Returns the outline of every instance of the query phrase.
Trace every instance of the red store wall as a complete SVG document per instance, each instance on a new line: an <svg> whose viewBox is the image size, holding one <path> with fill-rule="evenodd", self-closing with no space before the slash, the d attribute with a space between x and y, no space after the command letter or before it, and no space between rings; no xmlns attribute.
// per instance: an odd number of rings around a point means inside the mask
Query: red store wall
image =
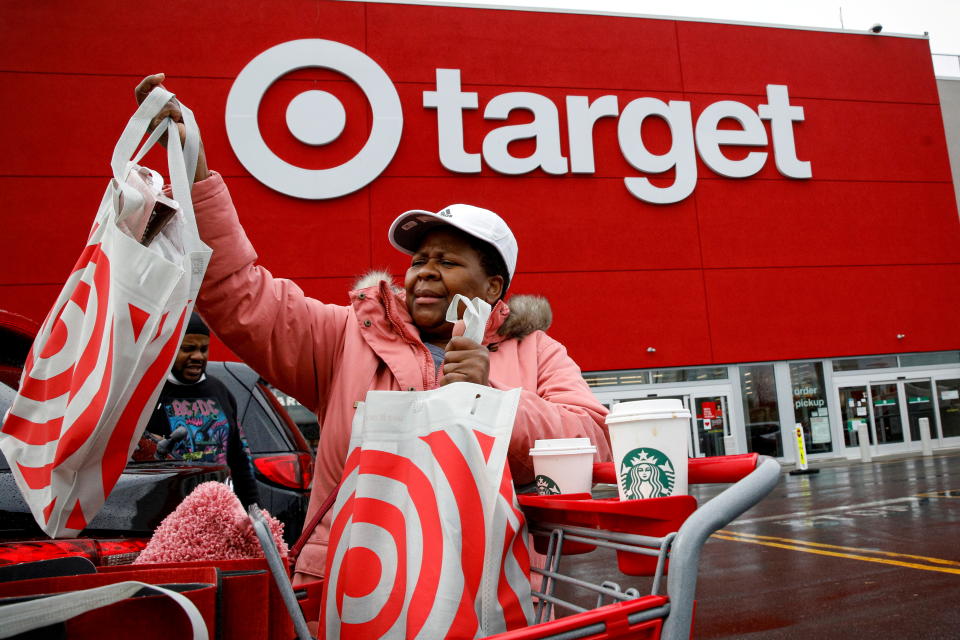
<svg viewBox="0 0 960 640"><path fill-rule="evenodd" d="M326 302L343 303L354 276L379 265L401 275L406 261L384 239L389 222L401 210L467 202L497 210L510 222L522 247L513 292L547 295L555 310L553 333L587 371L958 348L954 316L960 296L960 232L928 42L923 39L637 18L430 6L315 1L204 3L170 0L162 7L115 2L5 3L0 24L0 113L7 153L0 154L0 196L2 200L0 307L41 320L80 250L107 179L111 149L133 107L132 88L147 73L166 71L169 86L198 113L211 166L224 174L263 264ZM484 135L497 127L530 121L528 112L514 112L506 122L485 121L481 112L490 98L508 91L531 91L548 97L559 107L563 150L566 154L565 95L618 96L620 108L639 96L690 101L695 119L708 104L728 98L757 109L769 84L788 85L791 104L804 107L805 121L793 124L798 158L812 162L812 180L781 177L771 155L758 175L738 180L716 175L699 159L696 191L680 203L656 206L634 198L624 187L623 176L638 176L618 148L616 118L601 119L594 128L595 174L502 176L485 166L480 174L458 175L445 170L438 159L436 110L423 108L422 93L434 89L436 68L460 69L464 90L479 93L479 109L464 114L465 150L479 153ZM275 44L302 38L330 39L363 51L381 66L398 89L404 112L403 138L390 167L367 187L333 201L301 200L270 190L245 171L228 143L224 120L226 98L236 76L251 59ZM344 77L326 69L293 71L273 85L260 107L259 126L272 149L294 165L312 168L336 166L355 154L368 136L370 113L361 91ZM285 129L284 111L290 99L311 87L337 94L347 109L349 123L340 139L323 148L303 146ZM648 148L658 153L670 148L670 131L661 120L647 119L642 132ZM509 149L517 157L533 152L532 142L516 142Z"/></svg>

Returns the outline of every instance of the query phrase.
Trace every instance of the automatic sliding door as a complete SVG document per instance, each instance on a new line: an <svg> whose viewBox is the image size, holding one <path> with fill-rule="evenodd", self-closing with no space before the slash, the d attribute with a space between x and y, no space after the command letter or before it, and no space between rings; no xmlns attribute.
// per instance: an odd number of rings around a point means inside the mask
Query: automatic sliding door
<svg viewBox="0 0 960 640"><path fill-rule="evenodd" d="M937 380L937 395L942 433L942 437L960 437L960 379Z"/></svg>
<svg viewBox="0 0 960 640"><path fill-rule="evenodd" d="M727 427L727 404L725 395L718 396L706 396L694 397L696 433L696 437L699 455L708 457L725 455L724 436L729 434L729 427Z"/></svg>
<svg viewBox="0 0 960 640"><path fill-rule="evenodd" d="M850 447L859 447L859 434L858 429L861 424L868 426L869 444L874 444L873 432L870 428L869 403L866 386L857 386L853 387L841 387L839 390L841 410L844 428L845 446Z"/></svg>
<svg viewBox="0 0 960 640"><path fill-rule="evenodd" d="M920 427L920 420L925 417L928 421L929 434L932 440L937 438L936 427L936 421L933 408L932 385L930 380L921 380L919 381L907 381L903 383L907 404L907 409L910 433L910 437L913 442L921 442Z"/></svg>
<svg viewBox="0 0 960 640"><path fill-rule="evenodd" d="M899 401L898 386L896 382L878 383L870 385L877 442L880 445L904 443L904 432Z"/></svg>

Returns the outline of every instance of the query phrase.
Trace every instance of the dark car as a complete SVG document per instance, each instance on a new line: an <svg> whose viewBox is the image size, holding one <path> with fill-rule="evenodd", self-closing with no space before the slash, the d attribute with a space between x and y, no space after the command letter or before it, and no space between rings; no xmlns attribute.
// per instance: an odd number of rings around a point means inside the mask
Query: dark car
<svg viewBox="0 0 960 640"><path fill-rule="evenodd" d="M290 544L298 538L304 522L312 478L313 453L303 434L275 394L261 377L246 364L235 362L210 362L206 372L225 383L238 401L238 418L250 446L258 487L260 505L285 524L285 537Z"/></svg>
<svg viewBox="0 0 960 640"><path fill-rule="evenodd" d="M200 483L212 480L225 481L230 470L224 465L168 461L130 462L99 513L76 540L49 540L36 523L16 485L7 462L0 453L0 564L79 554L88 556L97 564L121 564L132 560L161 521ZM311 480L313 455L307 442L278 399L256 372L241 363L210 362L206 371L224 382L237 399L238 415L252 453L260 505L284 523L287 543L295 541L303 527ZM0 419L4 416L14 397L19 368L33 338L23 339L24 325L15 327L9 321L0 323L0 355L4 376L0 383Z"/></svg>

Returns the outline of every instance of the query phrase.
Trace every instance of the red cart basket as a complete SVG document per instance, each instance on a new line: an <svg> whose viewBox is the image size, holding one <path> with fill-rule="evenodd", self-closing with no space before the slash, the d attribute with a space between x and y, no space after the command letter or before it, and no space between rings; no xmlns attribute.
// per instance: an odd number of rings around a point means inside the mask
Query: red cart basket
<svg viewBox="0 0 960 640"><path fill-rule="evenodd" d="M589 494L520 497L536 550L545 555L544 567L532 569L543 577L540 587L533 592L537 602L535 625L490 637L498 640L653 639L677 640L691 638L696 584L700 552L708 537L764 498L778 482L781 467L774 459L754 454L693 459L689 460L689 483L732 483L730 487L698 508L692 495L642 500L595 499ZM576 577L576 565L568 557L591 552L598 547L615 550L619 571L628 576L652 576L650 592L643 594L636 588L622 589L618 583L607 581L597 584ZM566 591L584 593L596 598L592 609L557 596L556 590L561 584ZM616 483L613 462L595 465L594 481ZM662 578L666 574L666 594L660 594Z"/></svg>
<svg viewBox="0 0 960 640"><path fill-rule="evenodd" d="M681 640L691 636L699 555L707 538L765 497L779 481L780 464L769 458L753 454L689 460L689 483L733 483L699 508L691 495L626 501L583 494L544 496L522 495L517 498L525 512L534 548L544 556L543 567L532 569L541 578L534 591L536 621L526 628L490 636L498 640L655 639ZM278 589L277 613L286 608L297 640L312 639L304 618L317 619L323 581L292 588L288 572L261 512L255 505L250 508L251 521ZM623 589L618 583L605 580L597 584L576 575L578 570L587 573L570 557L594 552L599 547L614 551L620 574L649 577L651 586L644 593L633 587ZM594 481L613 485L616 479L613 463L594 465ZM285 624L282 633L270 633L270 637L289 637ZM63 620L91 608L87 607L57 620ZM659 593L666 575L666 594ZM75 606L73 599L60 608Z"/></svg>

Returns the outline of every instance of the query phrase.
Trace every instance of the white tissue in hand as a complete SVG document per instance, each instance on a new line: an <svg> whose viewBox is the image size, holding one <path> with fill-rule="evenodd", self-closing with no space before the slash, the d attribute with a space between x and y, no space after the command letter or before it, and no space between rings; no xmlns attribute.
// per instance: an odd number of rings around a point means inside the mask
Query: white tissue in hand
<svg viewBox="0 0 960 640"><path fill-rule="evenodd" d="M456 294L447 309L446 318L447 322L455 322L460 319L458 314L460 301L466 306L462 319L466 327L463 336L481 345L487 322L491 312L491 305L477 296L471 300L461 294Z"/></svg>

